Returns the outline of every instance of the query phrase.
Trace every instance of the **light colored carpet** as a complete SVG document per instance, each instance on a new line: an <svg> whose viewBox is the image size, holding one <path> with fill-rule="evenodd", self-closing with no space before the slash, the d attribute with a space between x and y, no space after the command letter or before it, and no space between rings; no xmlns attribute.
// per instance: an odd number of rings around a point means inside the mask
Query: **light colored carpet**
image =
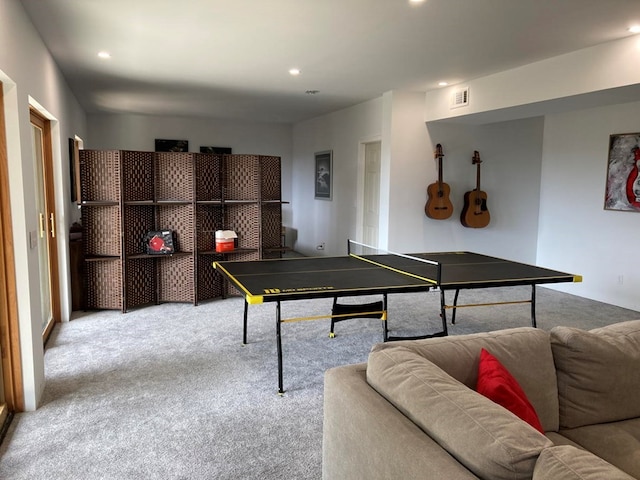
<svg viewBox="0 0 640 480"><path fill-rule="evenodd" d="M274 304L255 305L249 308L249 344L241 346L243 301L238 297L208 302L201 305L168 304L138 309L125 314L109 311L81 313L71 322L56 326L45 353L46 385L42 405L36 412L17 414L0 449L0 478L5 479L320 479L321 475L323 372L332 366L365 361L372 345L382 340L380 320L361 319L338 323L336 339L328 338L329 320L289 323L282 325L285 396L278 396ZM558 324L590 328L640 317L639 313L538 287L538 327L548 329ZM431 333L440 329L438 293L389 296L389 325L391 334ZM460 309L456 326L450 326L450 335L529 325L529 306L512 306ZM461 292L460 303L508 300L529 297L530 288ZM331 299L283 303L283 317L327 314L331 307Z"/></svg>

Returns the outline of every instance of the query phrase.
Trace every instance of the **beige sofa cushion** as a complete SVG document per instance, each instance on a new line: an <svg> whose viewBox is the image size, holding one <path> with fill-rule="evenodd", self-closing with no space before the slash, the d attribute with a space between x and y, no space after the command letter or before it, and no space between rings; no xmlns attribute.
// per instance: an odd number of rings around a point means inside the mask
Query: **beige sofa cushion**
<svg viewBox="0 0 640 480"><path fill-rule="evenodd" d="M568 327L554 327L551 331L551 345L557 372L560 424L563 429L640 417L640 320L636 321L625 322L589 331Z"/></svg>
<svg viewBox="0 0 640 480"><path fill-rule="evenodd" d="M436 365L403 344L397 344L391 348L374 349L369 356L367 371L367 382L395 406L468 469L481 478L501 479L530 478L537 458L542 449L553 445L551 441L542 434L507 410L469 388L453 378Z"/></svg>
<svg viewBox="0 0 640 480"><path fill-rule="evenodd" d="M478 366L481 348L485 348L498 359L517 381L536 411L545 432L559 430L558 413L558 398L555 369L548 332L530 327L522 327L481 333L412 341L390 342L374 346L374 351L391 348L395 345L401 345L415 352L437 365L450 375L470 388L475 390L477 383Z"/></svg>
<svg viewBox="0 0 640 480"><path fill-rule="evenodd" d="M573 429L561 430L561 434L598 456L636 478L640 478L640 417L629 420L585 426Z"/></svg>
<svg viewBox="0 0 640 480"><path fill-rule="evenodd" d="M605 461L589 452L568 445L566 446L555 446L542 451L534 469L533 480L632 480L633 478Z"/></svg>

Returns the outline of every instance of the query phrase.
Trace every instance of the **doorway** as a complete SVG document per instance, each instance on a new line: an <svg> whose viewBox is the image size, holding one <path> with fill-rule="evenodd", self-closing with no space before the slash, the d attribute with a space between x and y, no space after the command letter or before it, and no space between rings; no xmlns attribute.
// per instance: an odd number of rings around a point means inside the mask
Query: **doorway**
<svg viewBox="0 0 640 480"><path fill-rule="evenodd" d="M36 174L36 206L39 217L39 233L37 241L38 256L39 260L42 329L43 341L46 342L55 324L61 320L58 272L58 260L56 232L56 221L53 158L50 121L32 108L30 111L32 144L34 165Z"/></svg>
<svg viewBox="0 0 640 480"><path fill-rule="evenodd" d="M364 171L363 194L363 224L362 222L363 243L376 247L378 246L379 238L380 195L381 150L381 141L377 141L364 144Z"/></svg>

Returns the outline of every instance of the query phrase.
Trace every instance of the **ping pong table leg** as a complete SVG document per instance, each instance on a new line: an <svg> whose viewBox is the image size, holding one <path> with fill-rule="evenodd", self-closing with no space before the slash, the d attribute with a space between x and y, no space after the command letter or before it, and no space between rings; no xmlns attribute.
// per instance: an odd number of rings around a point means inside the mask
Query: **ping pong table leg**
<svg viewBox="0 0 640 480"><path fill-rule="evenodd" d="M531 306L531 317L532 327L537 328L536 315L535 311L536 297L536 285L532 284Z"/></svg>
<svg viewBox="0 0 640 480"><path fill-rule="evenodd" d="M382 317L383 330L383 341L387 343L388 337L388 328L387 321L388 323L387 304L387 295L385 292L383 295L383 313L381 317Z"/></svg>
<svg viewBox="0 0 640 480"><path fill-rule="evenodd" d="M457 309L457 303L460 289L456 289L456 291L454 297L453 307L452 318L452 324L455 324L455 321Z"/></svg>
<svg viewBox="0 0 640 480"><path fill-rule="evenodd" d="M247 345L247 329L248 309L248 302L245 298L244 308L243 327L243 345Z"/></svg>
<svg viewBox="0 0 640 480"><path fill-rule="evenodd" d="M441 289L440 294L441 292L441 315L443 331L443 335L446 336L448 335L447 321L446 316L446 306L445 291Z"/></svg>
<svg viewBox="0 0 640 480"><path fill-rule="evenodd" d="M283 385L283 368L282 355L281 332L281 302L277 300L276 307L276 328L277 346L278 368L278 395L282 396L284 394Z"/></svg>

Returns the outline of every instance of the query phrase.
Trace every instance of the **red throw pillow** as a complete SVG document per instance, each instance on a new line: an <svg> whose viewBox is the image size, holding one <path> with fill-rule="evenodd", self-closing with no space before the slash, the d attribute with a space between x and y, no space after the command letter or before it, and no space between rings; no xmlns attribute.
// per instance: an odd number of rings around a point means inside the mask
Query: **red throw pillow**
<svg viewBox="0 0 640 480"><path fill-rule="evenodd" d="M524 392L516 380L504 366L500 363L498 359L491 354L487 350L481 349L478 373L478 380L476 390L483 395L491 400L507 409L542 433L544 432L537 414Z"/></svg>

